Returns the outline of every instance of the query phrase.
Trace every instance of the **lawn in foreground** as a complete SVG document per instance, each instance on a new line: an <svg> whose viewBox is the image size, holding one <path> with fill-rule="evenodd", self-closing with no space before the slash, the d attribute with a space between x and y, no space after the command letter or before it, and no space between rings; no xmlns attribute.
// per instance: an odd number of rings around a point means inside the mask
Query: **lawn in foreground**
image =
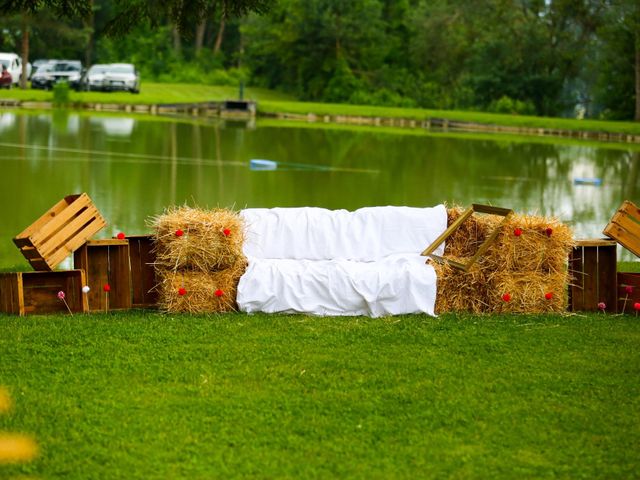
<svg viewBox="0 0 640 480"><path fill-rule="evenodd" d="M0 383L9 389L16 403L12 414L0 416L0 431L33 432L41 447L41 456L29 465L0 467L0 476L36 475L43 478L384 478L594 478L634 477L640 469L637 447L640 441L640 318L603 315L545 316L407 316L384 319L260 315L178 316L141 312L102 315L0 317Z"/></svg>

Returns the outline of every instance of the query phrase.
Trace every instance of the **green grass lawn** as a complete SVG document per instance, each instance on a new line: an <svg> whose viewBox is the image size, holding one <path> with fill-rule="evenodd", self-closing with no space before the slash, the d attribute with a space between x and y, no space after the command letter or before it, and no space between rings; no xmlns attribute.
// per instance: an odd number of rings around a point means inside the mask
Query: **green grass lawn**
<svg viewBox="0 0 640 480"><path fill-rule="evenodd" d="M516 127L542 128L581 131L591 131L640 135L640 122L622 122L591 120L582 120L501 114L467 111L417 109L318 103L296 101L292 96L266 89L247 87L244 91L244 98L258 101L258 113L265 114L290 113L297 114L336 115L378 117L390 117L422 120L430 118L439 118L457 121ZM71 92L71 101L79 103L110 103L133 104L183 103L225 100L238 97L238 88L229 86L214 86L198 84L174 84L143 82L139 96L128 93ZM0 91L0 98L10 98L26 101L51 101L53 96L51 91L13 89Z"/></svg>
<svg viewBox="0 0 640 480"><path fill-rule="evenodd" d="M384 319L260 315L178 316L135 311L122 314L18 317L0 316L0 383L9 389L16 403L11 414L0 416L0 431L33 433L41 448L40 458L22 466L0 466L0 477L165 479L264 478L633 478L640 470L637 447L640 442L640 318L598 314L563 316L407 316Z"/></svg>

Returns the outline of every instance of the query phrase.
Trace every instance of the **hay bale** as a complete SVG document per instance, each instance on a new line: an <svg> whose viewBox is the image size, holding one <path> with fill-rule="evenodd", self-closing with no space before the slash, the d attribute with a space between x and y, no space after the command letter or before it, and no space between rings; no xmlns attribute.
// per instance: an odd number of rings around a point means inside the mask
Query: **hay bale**
<svg viewBox="0 0 640 480"><path fill-rule="evenodd" d="M568 299L568 272L559 272L546 274L535 272L525 272L521 273L509 272L497 272L489 278L489 294L487 298L489 305L488 311L492 313L558 313L567 311ZM509 301L505 301L502 296L507 293L510 297Z"/></svg>
<svg viewBox="0 0 640 480"><path fill-rule="evenodd" d="M475 264L467 273L445 263L431 261L437 276L437 291L435 309L435 313L458 312L485 313L490 307L487 299L488 291L488 285L486 272L480 264ZM448 256L453 260L463 262L467 259Z"/></svg>
<svg viewBox="0 0 640 480"><path fill-rule="evenodd" d="M176 270L184 269L205 271L204 272L229 269L244 257L242 251L245 235L245 228L242 219L237 212L226 209L205 210L186 206L167 208L163 214L151 219L150 225L155 231L156 266L161 269Z"/></svg>
<svg viewBox="0 0 640 480"><path fill-rule="evenodd" d="M569 254L574 244L573 235L571 229L556 218L528 215L512 214L501 229L496 241L487 252L485 261L491 269L497 271L550 273L563 273L567 270Z"/></svg>
<svg viewBox="0 0 640 480"><path fill-rule="evenodd" d="M247 266L247 261L242 257L229 268L214 272L208 272L196 270L187 270L175 271L159 270L159 297L158 304L161 309L171 313L183 312L190 313L216 313L237 311L236 299L238 283Z"/></svg>
<svg viewBox="0 0 640 480"><path fill-rule="evenodd" d="M475 213L462 223L458 229L449 236L445 242L445 248L444 252L445 256L462 257L472 257L480 246L496 227L503 218L499 216L486 214ZM447 226L450 226L468 209L455 206L447 209L447 215L448 217Z"/></svg>

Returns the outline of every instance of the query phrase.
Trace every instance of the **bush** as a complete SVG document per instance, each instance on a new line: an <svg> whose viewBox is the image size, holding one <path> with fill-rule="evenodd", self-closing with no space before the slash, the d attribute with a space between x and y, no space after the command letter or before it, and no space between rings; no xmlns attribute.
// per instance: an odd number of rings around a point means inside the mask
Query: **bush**
<svg viewBox="0 0 640 480"><path fill-rule="evenodd" d="M500 99L492 101L489 106L488 110L495 113L514 114L519 114L530 115L535 114L535 108L532 102L528 101L514 100L504 94Z"/></svg>
<svg viewBox="0 0 640 480"><path fill-rule="evenodd" d="M53 87L53 104L56 106L67 106L70 102L70 88L68 82L62 82L56 83Z"/></svg>

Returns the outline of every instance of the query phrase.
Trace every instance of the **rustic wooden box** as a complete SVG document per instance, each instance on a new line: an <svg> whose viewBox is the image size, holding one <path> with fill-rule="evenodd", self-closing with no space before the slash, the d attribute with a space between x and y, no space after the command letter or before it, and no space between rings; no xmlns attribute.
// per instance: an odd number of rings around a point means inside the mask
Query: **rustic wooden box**
<svg viewBox="0 0 640 480"><path fill-rule="evenodd" d="M612 313L617 312L617 290L616 283L617 261L616 242L608 239L591 239L589 240L578 240L570 255L569 266L573 279L569 288L569 307L571 311L599 311L598 303L604 302L606 306L606 311Z"/></svg>
<svg viewBox="0 0 640 480"><path fill-rule="evenodd" d="M129 242L129 253L131 273L132 293L132 306L135 308L156 308L158 299L157 282L154 265L156 256L154 246L154 237L151 235L135 235L126 237Z"/></svg>
<svg viewBox="0 0 640 480"><path fill-rule="evenodd" d="M614 215L609 223L602 232L616 241L636 255L640 257L640 209L630 201L625 201Z"/></svg>
<svg viewBox="0 0 640 480"><path fill-rule="evenodd" d="M625 313L636 314L633 303L640 302L640 273L635 273L619 272L617 275L618 295L617 293L618 301L618 313ZM628 294L626 290L627 285L632 287L632 293Z"/></svg>
<svg viewBox="0 0 640 480"><path fill-rule="evenodd" d="M89 240L74 252L74 268L82 269L86 272L87 284L90 288L88 295L89 311L123 310L131 308L131 276L129 264L129 244L127 240L111 239L103 240ZM105 292L104 287L107 283L110 287L110 292Z"/></svg>
<svg viewBox="0 0 640 480"><path fill-rule="evenodd" d="M22 316L30 314L68 313L67 305L58 297L58 292L63 291L65 295L65 299L70 310L75 313L88 312L87 297L82 292L82 288L85 284L85 275L83 270L71 270L69 271L35 272L0 273L0 311L15 314Z"/></svg>
<svg viewBox="0 0 640 480"><path fill-rule="evenodd" d="M106 225L105 221L86 193L65 197L25 230L13 239L16 245L35 270L46 271L51 271L68 256L81 246L89 238Z"/></svg>

